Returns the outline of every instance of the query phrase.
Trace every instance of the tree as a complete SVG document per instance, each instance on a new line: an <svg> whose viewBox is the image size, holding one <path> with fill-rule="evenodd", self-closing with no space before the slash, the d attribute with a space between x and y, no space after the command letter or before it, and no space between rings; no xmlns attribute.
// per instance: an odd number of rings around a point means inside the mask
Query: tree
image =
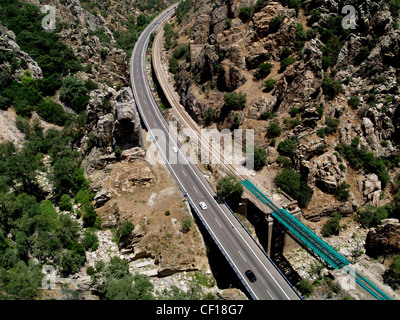
<svg viewBox="0 0 400 320"><path fill-rule="evenodd" d="M224 98L225 106L232 110L243 110L246 104L246 94L239 94L236 92L229 92L224 95Z"/></svg>
<svg viewBox="0 0 400 320"><path fill-rule="evenodd" d="M94 227L97 219L98 217L95 209L92 203L85 203L83 206L84 213L83 216L83 223L84 227Z"/></svg>
<svg viewBox="0 0 400 320"><path fill-rule="evenodd" d="M291 137L282 141L278 144L278 151L281 155L285 156L289 156L289 157L293 156L296 151L296 143L295 138Z"/></svg>
<svg viewBox="0 0 400 320"><path fill-rule="evenodd" d="M59 204L59 206L60 210L67 211L71 211L72 209L72 200L70 196L66 194L63 194L60 199Z"/></svg>
<svg viewBox="0 0 400 320"><path fill-rule="evenodd" d="M342 88L341 84L339 80L335 80L330 78L326 76L325 75L322 82L322 86L323 92L329 99L331 99L337 95L342 89Z"/></svg>
<svg viewBox="0 0 400 320"><path fill-rule="evenodd" d="M83 234L83 239L82 243L85 249L86 250L90 251L94 251L98 249L99 244L97 235L93 232L88 230L85 230Z"/></svg>
<svg viewBox="0 0 400 320"><path fill-rule="evenodd" d="M32 300L38 297L39 293L39 288L43 275L39 266L33 263L28 266L23 262L21 261L14 267L7 271L5 276L0 276L2 278L0 282L4 283L5 292L9 295L11 299L22 300Z"/></svg>
<svg viewBox="0 0 400 320"><path fill-rule="evenodd" d="M387 218L388 214L386 209L384 206L378 207L376 207L372 205L368 205L359 209L356 216L356 220L364 227L369 228L374 227L380 224L381 220Z"/></svg>
<svg viewBox="0 0 400 320"><path fill-rule="evenodd" d="M76 273L86 260L85 256L73 250L65 250L60 260L59 266L60 266L61 271L64 275L68 275Z"/></svg>
<svg viewBox="0 0 400 320"><path fill-rule="evenodd" d="M174 57L172 57L169 61L169 71L174 74L178 73L177 72L177 69L179 65L179 64L178 60Z"/></svg>
<svg viewBox="0 0 400 320"><path fill-rule="evenodd" d="M257 170L261 170L265 165L265 163L267 159L267 153L265 149L263 148L254 147L254 169Z"/></svg>
<svg viewBox="0 0 400 320"><path fill-rule="evenodd" d="M69 247L75 243L77 243L79 239L79 233L80 227L78 222L74 220L73 221L69 215L70 214L60 214L58 217L55 234L60 240L63 245L64 249L65 248Z"/></svg>
<svg viewBox="0 0 400 320"><path fill-rule="evenodd" d="M105 269L102 273L102 281L99 286L99 292L102 297L107 300L150 300L154 298L151 293L153 286L146 275L135 274L133 277L129 272L129 266L128 262L117 257L113 257L110 261Z"/></svg>
<svg viewBox="0 0 400 320"><path fill-rule="evenodd" d="M308 186L305 181L302 180L300 173L289 167L283 167L279 173L275 176L274 181L278 187L298 201L299 207L304 208L308 205L312 197L312 190Z"/></svg>
<svg viewBox="0 0 400 320"><path fill-rule="evenodd" d="M84 111L89 100L89 91L85 85L84 81L74 76L68 76L63 79L62 83L62 87L60 91L60 100L70 107L76 112L79 113L82 111Z"/></svg>
<svg viewBox="0 0 400 320"><path fill-rule="evenodd" d="M219 180L217 186L217 190L218 192L221 196L226 198L231 197L240 197L243 193L243 187L241 183L239 182L235 176L229 174Z"/></svg>
<svg viewBox="0 0 400 320"><path fill-rule="evenodd" d="M208 107L205 113L204 122L207 126L209 124L215 119L216 115L216 112L214 108L210 107Z"/></svg>

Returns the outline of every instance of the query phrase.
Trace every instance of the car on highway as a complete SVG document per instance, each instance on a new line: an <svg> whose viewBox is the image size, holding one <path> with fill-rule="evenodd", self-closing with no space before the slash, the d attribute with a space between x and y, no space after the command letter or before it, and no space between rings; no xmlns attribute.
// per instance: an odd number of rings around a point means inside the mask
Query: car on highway
<svg viewBox="0 0 400 320"><path fill-rule="evenodd" d="M249 270L247 270L246 269L245 274L250 281L251 282L255 282L257 280L255 274L254 275L253 271Z"/></svg>
<svg viewBox="0 0 400 320"><path fill-rule="evenodd" d="M204 210L208 209L207 208L207 205L203 202L199 202L200 207Z"/></svg>
<svg viewBox="0 0 400 320"><path fill-rule="evenodd" d="M172 147L172 151L176 153L179 151L177 147L173 146L175 147Z"/></svg>

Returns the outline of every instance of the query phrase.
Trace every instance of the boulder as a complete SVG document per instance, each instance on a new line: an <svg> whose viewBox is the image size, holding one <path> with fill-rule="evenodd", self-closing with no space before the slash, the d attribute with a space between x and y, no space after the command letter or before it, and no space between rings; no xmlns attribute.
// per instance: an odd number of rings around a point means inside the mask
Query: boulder
<svg viewBox="0 0 400 320"><path fill-rule="evenodd" d="M396 219L381 220L383 224L375 228L372 228L367 235L365 249L366 247L366 254L372 257L376 257L381 255L396 254L400 254L400 222Z"/></svg>
<svg viewBox="0 0 400 320"><path fill-rule="evenodd" d="M107 190L101 190L95 195L94 199L95 203L95 207L97 208L101 207L107 202L111 199L111 192Z"/></svg>

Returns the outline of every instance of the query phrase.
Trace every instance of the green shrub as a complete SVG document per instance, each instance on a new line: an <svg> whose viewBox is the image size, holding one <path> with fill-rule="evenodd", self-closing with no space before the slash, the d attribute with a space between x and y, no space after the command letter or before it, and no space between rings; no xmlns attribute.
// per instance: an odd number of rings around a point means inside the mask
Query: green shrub
<svg viewBox="0 0 400 320"><path fill-rule="evenodd" d="M342 87L340 81L332 79L326 76L325 75L322 82L322 86L323 92L329 99L333 99L342 89Z"/></svg>
<svg viewBox="0 0 400 320"><path fill-rule="evenodd" d="M125 246L128 245L132 238L132 232L134 229L134 225L132 222L128 221L124 221L118 228L117 231L119 238L120 243Z"/></svg>
<svg viewBox="0 0 400 320"><path fill-rule="evenodd" d="M267 128L268 135L272 137L277 137L281 134L282 130L279 124L280 123L274 122L270 122L269 126Z"/></svg>
<svg viewBox="0 0 400 320"><path fill-rule="evenodd" d="M252 14L253 10L253 8L248 6L241 8L239 12L239 17L242 21L244 23L248 21Z"/></svg>
<svg viewBox="0 0 400 320"><path fill-rule="evenodd" d="M384 206L380 207L376 207L371 205L367 205L359 209L356 216L356 221L357 221L364 227L369 228L374 227L380 224L381 220L386 219L388 215L387 211Z"/></svg>
<svg viewBox="0 0 400 320"><path fill-rule="evenodd" d="M62 83L62 87L60 91L60 100L70 107L76 112L79 113L85 110L89 100L89 91L85 85L84 81L76 77L72 76L69 76L64 78Z"/></svg>
<svg viewBox="0 0 400 320"><path fill-rule="evenodd" d="M259 65L254 75L257 80L258 78L258 80L266 77L270 74L271 70L271 69L273 65L269 63L263 63Z"/></svg>
<svg viewBox="0 0 400 320"><path fill-rule="evenodd" d="M277 16L271 19L269 25L269 33L276 33L279 29L283 21L283 16L281 15L277 15Z"/></svg>
<svg viewBox="0 0 400 320"><path fill-rule="evenodd" d="M86 251L96 251L98 248L99 244L97 235L93 232L88 230L85 230L83 234L83 239L82 243Z"/></svg>
<svg viewBox="0 0 400 320"><path fill-rule="evenodd" d="M228 174L219 180L217 184L217 191L221 196L225 198L232 197L240 197L243 193L243 188L242 184L238 181L236 177L230 174Z"/></svg>
<svg viewBox="0 0 400 320"><path fill-rule="evenodd" d="M296 143L295 138L292 138L292 137L279 142L278 147L278 152L282 155L291 157L292 156L293 156L296 151Z"/></svg>
<svg viewBox="0 0 400 320"><path fill-rule="evenodd" d="M370 51L368 47L361 47L359 52L355 58L355 62L358 66L359 65L370 55Z"/></svg>
<svg viewBox="0 0 400 320"><path fill-rule="evenodd" d="M385 188L388 183L390 178L385 163L381 158L375 157L373 153L367 151L365 147L359 147L359 139L355 137L352 141L351 145L347 145L340 143L336 147L336 149L351 165L357 169L362 168L367 172L378 174L377 175L382 184L382 188Z"/></svg>
<svg viewBox="0 0 400 320"><path fill-rule="evenodd" d="M336 118L326 117L325 124L326 125L325 129L325 133L328 134L332 134L336 132L338 128L338 126L340 122L340 120Z"/></svg>
<svg viewBox="0 0 400 320"><path fill-rule="evenodd" d="M254 147L254 169L257 170L261 170L265 165L265 163L267 159L267 154L265 149L263 148Z"/></svg>
<svg viewBox="0 0 400 320"><path fill-rule="evenodd" d="M376 84L382 84L386 82L387 81L385 77L381 76L379 77L377 77L375 81Z"/></svg>
<svg viewBox="0 0 400 320"><path fill-rule="evenodd" d="M191 230L190 229L192 224L192 223L191 219L187 218L184 218L182 221L182 230L185 234L186 233Z"/></svg>
<svg viewBox="0 0 400 320"><path fill-rule="evenodd" d="M205 113L204 122L207 125L211 123L211 122L215 120L216 114L216 112L214 108L210 107L208 107Z"/></svg>
<svg viewBox="0 0 400 320"><path fill-rule="evenodd" d="M281 52L280 59L282 60L289 57L292 53L292 52L289 48L285 47L284 47Z"/></svg>
<svg viewBox="0 0 400 320"><path fill-rule="evenodd" d="M267 79L264 83L265 89L268 93L269 92L274 89L275 86L277 82L277 80L270 78L272 79Z"/></svg>
<svg viewBox="0 0 400 320"><path fill-rule="evenodd" d="M350 195L350 185L345 182L342 182L342 183L338 185L333 194L335 197L337 199L341 201L346 201L349 199Z"/></svg>
<svg viewBox="0 0 400 320"><path fill-rule="evenodd" d="M179 64L178 60L174 57L172 57L169 61L169 71L174 74L178 73L177 72L177 69L179 65Z"/></svg>
<svg viewBox="0 0 400 320"><path fill-rule="evenodd" d="M276 162L277 160L277 163L281 165L283 167L290 167L292 164L292 160L286 157L282 156L278 156Z"/></svg>
<svg viewBox="0 0 400 320"><path fill-rule="evenodd" d="M306 182L302 180L300 173L288 167L283 167L279 173L275 176L274 181L278 187L298 201L298 205L302 208L305 208L311 200L312 196L312 190L307 186Z"/></svg>
<svg viewBox="0 0 400 320"><path fill-rule="evenodd" d="M61 126L63 126L65 123L69 118L68 113L64 111L64 108L60 105L47 98L45 98L37 105L36 110L39 116L43 118L46 122L52 123Z"/></svg>
<svg viewBox="0 0 400 320"><path fill-rule="evenodd" d="M280 66L282 71L286 69L289 65L293 64L296 60L296 58L294 57L288 57L282 60L281 61Z"/></svg>
<svg viewBox="0 0 400 320"><path fill-rule="evenodd" d="M360 104L360 98L356 96L352 96L349 101L349 105L355 108L359 108L358 107Z"/></svg>
<svg viewBox="0 0 400 320"><path fill-rule="evenodd" d="M342 216L336 212L335 211L332 215L332 217L326 221L322 228L322 235L325 237L329 237L333 235L338 235L340 231L342 228L340 225L340 221L342 218Z"/></svg>
<svg viewBox="0 0 400 320"><path fill-rule="evenodd" d="M392 0L391 3L390 7L390 11L393 17L397 18L399 16L400 6L400 0Z"/></svg>
<svg viewBox="0 0 400 320"><path fill-rule="evenodd" d="M298 287L299 291L306 297L310 297L314 290L314 288L310 281L306 279L303 279L299 282Z"/></svg>
<svg viewBox="0 0 400 320"><path fill-rule="evenodd" d="M63 194L60 199L59 204L59 206L60 210L67 211L71 211L72 209L72 200L70 196L66 194Z"/></svg>
<svg viewBox="0 0 400 320"><path fill-rule="evenodd" d="M224 97L225 106L232 110L241 110L245 107L246 103L246 94L239 94L236 92L229 92L225 94Z"/></svg>

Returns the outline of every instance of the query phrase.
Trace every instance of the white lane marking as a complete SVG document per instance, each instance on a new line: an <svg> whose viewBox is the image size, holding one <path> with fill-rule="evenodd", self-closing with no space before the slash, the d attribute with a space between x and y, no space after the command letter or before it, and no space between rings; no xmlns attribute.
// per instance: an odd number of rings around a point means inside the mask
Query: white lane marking
<svg viewBox="0 0 400 320"><path fill-rule="evenodd" d="M217 219L216 217L215 219L218 225L222 228L222 225L220 223Z"/></svg>
<svg viewBox="0 0 400 320"><path fill-rule="evenodd" d="M230 257L228 253L223 246L216 235L211 231L229 258L232 262L236 269L237 271L238 269L234 262ZM189 166L199 181L209 194L211 195L211 194L201 181L197 176L193 168L189 165ZM165 160L166 158L164 154L160 148L158 144L158 141L154 141L158 147L158 149L164 158ZM160 115L156 112L155 114L159 119L161 121L162 125L167 132L165 125L160 117ZM136 45L133 50L132 57L135 56L136 49L139 47ZM183 185L171 167L172 170L176 178L182 186L184 186ZM219 207L217 203L214 198L215 202L219 208L224 214L226 217L226 215L223 210ZM133 72L133 64L131 64L131 75ZM253 292L254 297L258 300L259 299L255 293ZM248 286L249 286L248 282L244 279L243 275L242 274L243 279ZM209 229L208 224L204 219L204 221ZM186 164L189 164L187 160L185 157ZM228 220L232 225L233 227L233 223L228 219ZM144 76L143 69L142 71L142 76ZM137 42L137 44L140 42L140 38ZM146 124L146 119L143 119ZM137 94L135 91L135 95L137 96ZM198 210L199 212L200 214L200 210ZM240 270L239 273L241 274ZM144 51L144 49L141 50Z"/></svg>
<svg viewBox="0 0 400 320"><path fill-rule="evenodd" d="M244 282L246 283L249 288L251 286L250 285L239 270L234 262L224 247L218 239L218 238L215 233L211 231L229 258L232 263L241 275ZM190 165L185 156L184 158L186 163L190 168L195 175L197 179L210 195L211 197L211 193L205 187L201 180L198 177L194 170ZM164 128L164 129L167 133L168 131L158 112L155 112L156 117L157 117ZM165 159L166 159L165 155L164 154L161 150L158 144L158 141L154 141L158 147L158 149ZM171 166L170 166L176 178L183 187L182 183L175 173ZM214 198L214 201L217 205L220 210L226 215L223 210L221 209ZM252 292L255 298L255 299L259 300L258 296L253 292ZM145 75L142 69L142 79L145 79ZM228 219L232 226L234 226L230 219ZM135 45L134 52L135 52L138 47L136 46ZM209 229L208 223L204 220L204 221ZM144 119L145 124L146 123L146 119ZM198 212L200 212L199 208L198 210L197 208ZM136 95L138 94L135 91ZM139 43L139 39L138 42L136 43ZM139 103L138 106L140 107ZM168 163L167 160L166 163ZM191 198L190 195L189 198ZM265 265L264 268L266 268Z"/></svg>
<svg viewBox="0 0 400 320"><path fill-rule="evenodd" d="M186 174L183 169L182 172L183 173L186 178L187 176Z"/></svg>
<svg viewBox="0 0 400 320"><path fill-rule="evenodd" d="M196 192L198 195L199 193L195 187L194 185L193 188Z"/></svg>
<svg viewBox="0 0 400 320"><path fill-rule="evenodd" d="M275 299L267 289L266 291L270 296L274 301Z"/></svg>
<svg viewBox="0 0 400 320"><path fill-rule="evenodd" d="M247 261L239 250L238 251L238 252L245 262L247 262Z"/></svg>

